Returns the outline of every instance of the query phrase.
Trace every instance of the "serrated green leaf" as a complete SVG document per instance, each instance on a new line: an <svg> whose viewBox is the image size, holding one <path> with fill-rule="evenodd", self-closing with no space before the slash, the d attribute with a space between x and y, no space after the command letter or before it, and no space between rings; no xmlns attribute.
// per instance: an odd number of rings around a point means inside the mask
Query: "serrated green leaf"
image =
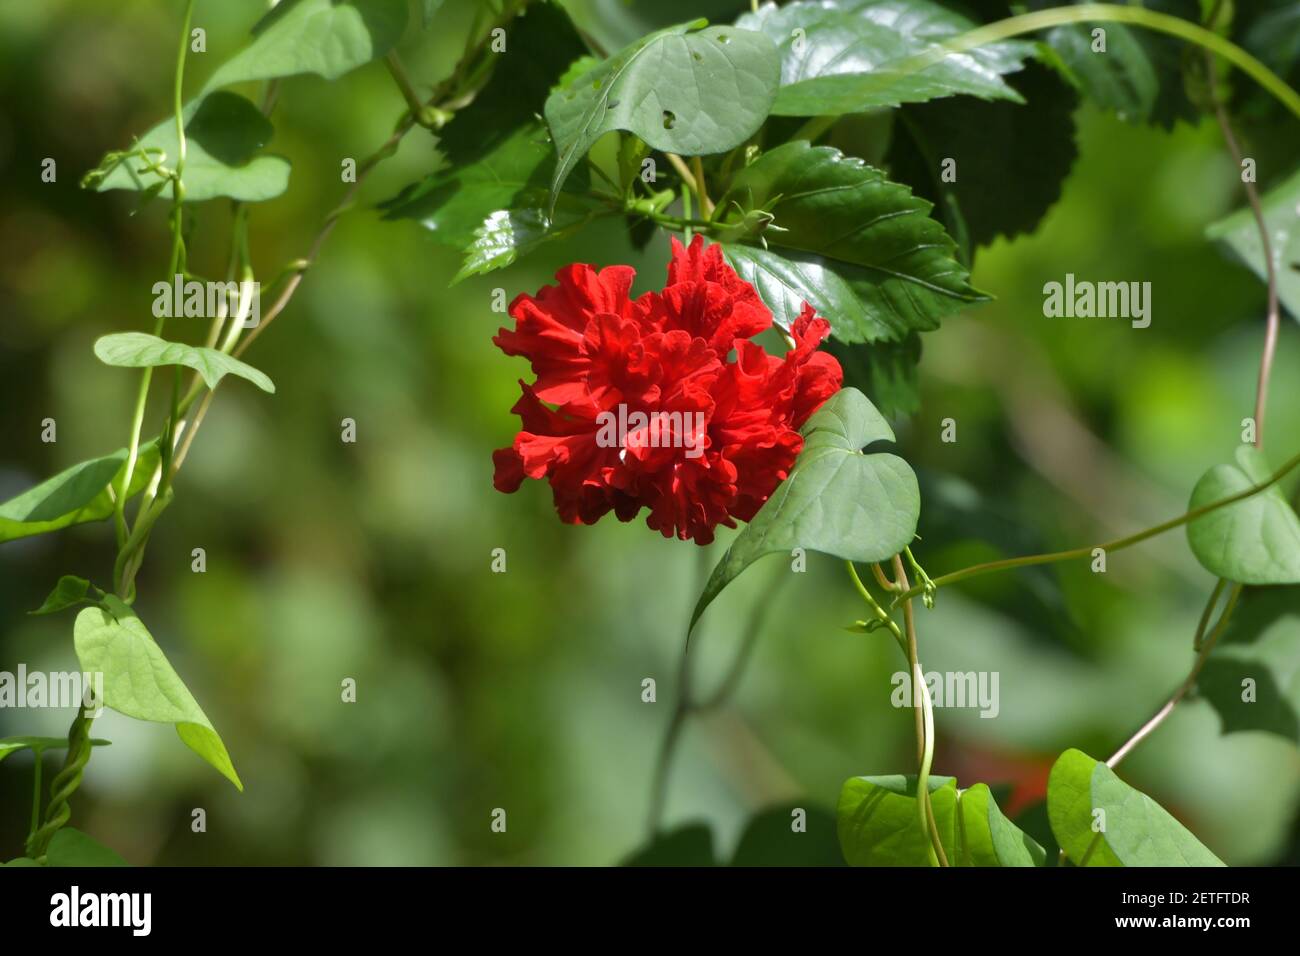
<svg viewBox="0 0 1300 956"><path fill-rule="evenodd" d="M1002 76L1019 70L1034 51L1033 43L1017 40L995 43L915 69L904 65L908 58L940 50L942 42L973 29L978 24L948 7L930 0L837 0L831 3L804 0L778 7L770 3L738 20L736 25L765 33L776 43L781 55L781 87L772 110L775 115L839 115L963 94L986 99L1003 99L1021 103L1020 94L1002 80Z"/></svg>
<svg viewBox="0 0 1300 956"><path fill-rule="evenodd" d="M506 52L495 55L493 76L469 106L459 111L439 135L438 148L446 164L382 205L386 219L418 219L438 242L463 250L476 240L475 232L498 210L519 210L545 206L555 152L546 128L538 118L549 90L559 82L567 67L584 56L585 47L562 8L543 3L513 25L507 39ZM574 181L579 192L587 187L586 175Z"/></svg>
<svg viewBox="0 0 1300 956"><path fill-rule="evenodd" d="M902 551L913 539L920 510L919 489L911 466L894 454L877 451L864 455L862 449L877 442L894 441L893 430L862 393L849 387L834 394L803 426L804 445L790 473L734 541L711 574L692 615L691 628L716 596L751 564L767 554L804 548L847 560L870 562L885 560Z"/></svg>
<svg viewBox="0 0 1300 956"><path fill-rule="evenodd" d="M205 92L242 82L313 73L332 80L387 53L400 38L407 25L408 11L406 0L284 0L253 27L253 38L249 45L219 67L204 86Z"/></svg>
<svg viewBox="0 0 1300 956"><path fill-rule="evenodd" d="M452 280L453 285L473 275L484 274L507 266L546 242L568 236L595 218L613 213L608 206L586 198L563 193L549 219L539 204L545 197L536 195L539 205L498 211L491 214L475 232L473 241L466 250L465 262Z"/></svg>
<svg viewBox="0 0 1300 956"><path fill-rule="evenodd" d="M275 155L256 155L272 139L273 127L260 110L244 97L223 90L190 102L183 110L188 151L182 174L186 202L198 202L224 197L251 203L277 197L287 189L290 167L288 160ZM172 196L172 181L151 171L142 171L143 159L133 151L103 166L88 180L99 192L116 189L139 191L152 195ZM138 148L152 151L148 159L173 170L179 150L174 121L170 116L154 126L139 139Z"/></svg>
<svg viewBox="0 0 1300 956"><path fill-rule="evenodd" d="M1245 731L1263 731L1287 738L1300 746L1300 586L1252 587L1244 589L1234 612L1197 678L1197 692L1220 714L1223 734Z"/></svg>
<svg viewBox="0 0 1300 956"><path fill-rule="evenodd" d="M69 526L108 518L114 511L113 499L108 489L119 486L127 456L127 449L121 449L111 455L79 463L0 505L0 542L58 530ZM153 441L141 447L128 494L128 499L142 491L151 478L159 458L157 443Z"/></svg>
<svg viewBox="0 0 1300 956"><path fill-rule="evenodd" d="M274 393L275 386L267 375L243 362L215 349L170 342L146 333L129 332L106 335L97 340L94 346L95 355L109 366L135 368L180 365L198 372L209 389L215 388L225 375L232 374L251 382L265 392Z"/></svg>
<svg viewBox="0 0 1300 956"><path fill-rule="evenodd" d="M55 587L47 597L40 607L27 613L34 615L41 615L50 614L84 602L91 583L86 579L71 575L65 575L60 577Z"/></svg>
<svg viewBox="0 0 1300 956"><path fill-rule="evenodd" d="M242 791L242 786L224 744L207 717L140 619L121 601L110 601L112 611L99 607L86 608L79 613L74 624L74 646L83 671L103 674L105 705L127 716L142 720L174 724L182 741Z"/></svg>
<svg viewBox="0 0 1300 956"><path fill-rule="evenodd" d="M766 210L774 219L761 236L773 256L736 251L737 242L727 244L734 262L768 286L767 302L788 316L794 301L807 301L831 322L833 334L842 342L901 341L909 332L934 330L942 317L987 297L969 286L967 270L955 260L956 244L930 215L931 203L914 196L909 188L889 181L880 171L831 147L815 147L797 140L772 149L736 175L720 206L727 210L732 204L741 211ZM858 300L857 308L846 305L846 286ZM788 289L780 300L770 290L779 284ZM773 255L789 260L780 264Z"/></svg>
<svg viewBox="0 0 1300 956"><path fill-rule="evenodd" d="M899 342L885 342L846 344L831 338L823 346L839 361L844 374L843 385L861 390L885 417L892 420L906 418L916 413L920 407L919 363L921 356L921 340L919 334L913 333Z"/></svg>
<svg viewBox="0 0 1300 956"><path fill-rule="evenodd" d="M1069 859L1077 866L1223 866L1222 862L1197 840L1195 836L1150 797L1126 784L1107 766L1074 748L1063 753L1051 770L1048 783L1048 812L1053 834Z"/></svg>
<svg viewBox="0 0 1300 956"><path fill-rule="evenodd" d="M1261 197L1261 205L1268 231L1277 279L1279 300L1293 318L1300 320L1300 249L1300 170L1272 189ZM1208 238L1219 243L1241 261L1263 281L1267 282L1267 273L1259 233L1251 208L1245 207L1210 226L1205 230Z"/></svg>
<svg viewBox="0 0 1300 956"><path fill-rule="evenodd" d="M1063 69L1067 78L1091 101L1128 122L1151 122L1169 129L1179 118L1194 122L1198 115L1185 94L1182 72L1183 46L1177 38L1111 21L1063 25L1050 29L1042 37L1057 55L1046 62ZM1137 0L1126 5L1142 6L1199 23L1201 19L1199 0ZM1061 6L1060 0L1029 0L1030 11ZM1104 30L1105 51L1094 51L1093 30Z"/></svg>
<svg viewBox="0 0 1300 956"><path fill-rule="evenodd" d="M129 865L121 856L111 849L102 845L84 833L71 827L63 827L54 834L50 841L46 854L47 865L51 867L124 867Z"/></svg>
<svg viewBox="0 0 1300 956"><path fill-rule="evenodd" d="M1033 231L1060 195L1077 155L1074 114L1079 98L1057 75L1043 66L1032 64L1010 81L1025 98L1024 105L951 99L903 107L887 160L892 177L912 184L915 193L935 203L936 212L962 251L961 261L970 265L974 247L987 245L999 236L1010 237ZM944 181L944 163L951 159L955 181Z"/></svg>
<svg viewBox="0 0 1300 956"><path fill-rule="evenodd" d="M1199 563L1218 577L1245 584L1300 584L1300 520L1276 483L1263 491L1194 519L1187 526L1188 541ZM1236 451L1236 463L1214 466L1199 480L1192 493L1189 510L1200 508L1269 481L1272 472L1262 452L1253 445L1242 445Z"/></svg>
<svg viewBox="0 0 1300 956"><path fill-rule="evenodd" d="M634 133L656 150L692 156L724 152L741 144L758 130L767 116L777 91L780 67L776 49L766 35L732 27L704 27L706 21L700 20L655 32L625 48L573 82L570 87L554 92L545 103L545 116L559 155L550 190L553 203L569 174L600 136L616 129Z"/></svg>

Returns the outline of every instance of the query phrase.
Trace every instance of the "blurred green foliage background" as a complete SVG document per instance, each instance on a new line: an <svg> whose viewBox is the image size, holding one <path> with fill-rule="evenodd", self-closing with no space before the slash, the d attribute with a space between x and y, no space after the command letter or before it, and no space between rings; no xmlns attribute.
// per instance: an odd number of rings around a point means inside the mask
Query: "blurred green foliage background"
<svg viewBox="0 0 1300 956"><path fill-rule="evenodd" d="M108 714L94 728L114 745L94 754L72 821L137 864L610 864L642 843L654 757L672 705L683 627L702 581L729 537L704 550L610 518L593 527L562 527L540 483L507 497L493 490L491 451L510 442L518 422L509 414L527 365L495 350L491 290L535 291L566 261L635 264L641 289L662 284L667 236L636 253L618 222L605 222L510 269L448 288L459 258L409 223L382 223L372 206L433 167L434 137L416 130L364 188L364 203L343 220L287 312L246 356L278 383L274 397L233 382L221 390L140 573L138 609L223 736L247 787L242 796L180 744L170 729ZM997 297L925 338L922 410L899 428L902 450L924 482L920 558L933 575L988 557L1075 546L1136 530L1181 512L1197 476L1231 454L1252 404L1263 329L1263 287L1201 238L1205 226L1243 203L1231 161L1212 122L1163 133L1084 110L1079 117L1079 162L1039 232L980 252L973 281ZM90 346L102 333L150 326L151 286L167 268L165 207L78 189L80 174L167 113L177 5L155 0L54 0L0 6L0 499L66 466L125 445L136 375L97 363ZM1159 705L1187 671L1197 614L1212 584L1177 531L1112 558L1103 577L1080 565L991 577L943 592L920 626L925 669L1000 671L1001 715L939 710L937 772L1016 787L1013 804L1032 803L1056 754L1072 745L1104 758ZM672 782L667 821L707 820L725 853L755 810L780 801L832 807L846 777L912 769L912 715L890 707L890 675L903 666L887 640L842 631L861 609L839 563L813 555L803 576L775 558L749 572L714 606L695 645L704 686L726 669L757 597L789 575L762 621L758 647L731 704L689 726ZM1126 778L1165 804L1229 864L1296 862L1300 756L1289 742L1256 733L1224 737L1209 705L1191 701L1125 763ZM275 114L275 150L293 159L290 191L252 212L253 258L262 279L305 251L323 216L341 198L340 159L369 155L403 111L400 96L380 64L331 84L311 76L286 82ZM0 669L75 669L70 616L27 617L63 572L105 583L112 564L112 530L100 523L0 547ZM1120 321L1043 318L1041 286L1069 272L1081 278L1151 281L1155 321L1144 331ZM1294 452L1300 423L1300 333L1285 319L1267 430L1275 457ZM445 74L458 54L471 3L450 3L431 32L409 34L401 51L422 89ZM209 50L190 59L194 88L244 36L264 2L199 2ZM31 767L26 754L0 763L0 857L17 856L26 831ZM687 16L674 4L584 3L593 31L608 41ZM211 275L223 266L230 209L216 201L197 207L190 263ZM0 733L64 734L71 712L1 710ZM342 678L358 680L358 702L340 703ZM657 678L658 704L641 702L642 678ZM341 418L357 420L357 444L340 442ZM958 442L940 443L940 421L957 419ZM43 418L57 419L57 444L39 441ZM507 550L508 573L490 573L492 549ZM193 547L207 549L207 573L190 572ZM194 807L207 809L207 834L190 832ZM57 183L39 182L44 157L57 160ZM495 807L508 810L506 834L488 828Z"/></svg>

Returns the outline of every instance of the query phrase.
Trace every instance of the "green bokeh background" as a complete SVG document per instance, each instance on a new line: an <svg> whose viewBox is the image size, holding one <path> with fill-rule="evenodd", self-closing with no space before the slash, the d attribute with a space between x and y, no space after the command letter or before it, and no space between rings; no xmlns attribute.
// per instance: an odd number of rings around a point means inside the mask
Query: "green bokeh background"
<svg viewBox="0 0 1300 956"><path fill-rule="evenodd" d="M492 489L491 451L510 442L523 360L504 357L489 341L504 317L491 310L492 290L534 291L567 261L634 264L641 288L662 284L667 236L636 252L618 223L602 223L507 270L447 288L459 258L410 223L382 223L372 207L433 166L434 138L417 130L369 182L284 315L246 356L278 383L273 397L233 380L221 390L148 551L137 609L221 732L247 788L242 796L178 742L172 729L107 714L95 726L114 746L96 752L74 806L74 823L137 864L613 864L643 841L652 767L674 696L682 630L702 580L730 537L704 550L610 518L593 527L561 526L540 483L507 497ZM987 556L1063 548L1122 534L1179 514L1198 475L1231 454L1251 407L1263 328L1263 287L1201 238L1204 227L1241 204L1235 172L1213 123L1161 132L1083 110L1076 170L1037 234L981 252L973 281L997 297L925 338L922 409L898 434L924 485L920 558L934 575ZM98 364L90 347L102 333L150 326L151 285L166 272L165 206L79 190L81 174L167 112L178 5L149 0L50 2L0 6L0 499L70 464L124 445L137 375ZM1112 557L1104 578L1081 566L994 577L946 591L920 624L925 669L999 671L1001 714L939 710L936 772L1036 792L1057 752L1074 745L1104 758L1161 703L1189 668L1196 617L1212 583L1176 532ZM801 576L778 558L753 568L718 601L696 643L704 686L724 671L748 624L745 608L781 581L735 699L688 728L671 785L667 822L708 821L724 856L755 811L778 802L832 807L847 776L911 770L912 716L888 704L897 653L885 639L843 631L862 611L839 563L814 555ZM1224 737L1208 704L1191 701L1125 763L1125 777L1165 804L1229 864L1294 861L1300 756L1289 742L1256 733ZM385 70L375 63L333 84L308 76L283 85L272 148L294 162L288 193L252 211L253 259L263 279L305 251L323 215L341 198L340 160L367 156L388 134L403 105ZM63 572L106 582L113 559L111 528L103 523L0 546L0 669L75 669L70 615L26 617ZM1081 278L1151 281L1155 321L1144 331L1117 321L1043 318L1041 286L1069 272ZM1300 428L1300 333L1285 319L1267 428L1274 455L1291 454ZM432 31L408 35L401 52L423 89L451 68L472 4L452 1ZM190 59L193 89L235 48L264 5L255 0L198 3L209 51ZM0 858L19 855L29 807L30 756L0 763ZM216 201L199 206L190 263L211 275L223 264L230 210ZM608 40L681 15L676 5L583 4L616 10L592 30ZM64 734L71 711L0 711L0 733ZM958 442L940 443L940 421L957 419ZM358 681L357 703L340 702L342 678ZM192 548L207 550L207 573L190 572ZM57 183L40 183L43 158L57 160ZM357 421L357 443L340 442L342 418ZM641 702L645 677L658 680L658 703ZM206 809L207 833L191 833L191 811ZM57 443L40 442L44 418L57 420ZM509 813L504 835L488 827L496 807ZM494 548L506 549L507 573L490 572Z"/></svg>

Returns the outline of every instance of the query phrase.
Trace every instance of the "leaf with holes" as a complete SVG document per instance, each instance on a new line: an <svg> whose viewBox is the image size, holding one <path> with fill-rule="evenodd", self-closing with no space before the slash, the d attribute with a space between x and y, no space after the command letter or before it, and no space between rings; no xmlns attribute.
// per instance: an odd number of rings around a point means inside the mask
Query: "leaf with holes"
<svg viewBox="0 0 1300 956"><path fill-rule="evenodd" d="M1018 70L1035 51L1032 43L1016 40L993 43L965 53L943 55L942 42L975 28L976 22L933 0L839 0L833 4L803 0L779 7L771 4L740 18L736 25L765 33L776 43L781 55L781 87L773 107L773 114L799 116L846 114L963 94L981 98L1024 102L1019 93L1001 78ZM911 59L931 55L931 62Z"/></svg>
<svg viewBox="0 0 1300 956"><path fill-rule="evenodd" d="M1194 519L1187 526L1187 535L1192 551L1203 566L1218 577L1239 583L1263 585L1300 583L1300 520L1276 482L1263 491ZM1270 481L1272 473L1263 453L1253 445L1241 445L1236 452L1236 463L1218 465L1208 471L1194 487L1188 510L1200 508Z"/></svg>
<svg viewBox="0 0 1300 956"><path fill-rule="evenodd" d="M813 146L797 140L772 149L736 175L720 205L731 219L759 209L772 215L771 225L747 245L728 241L727 253L740 274L766 293L765 301L788 321L797 303L808 302L830 321L835 337L846 343L903 340L910 332L934 330L942 317L988 297L969 286L967 270L955 259L956 245L939 223L930 217L931 203L914 196L908 187L887 180L882 172L833 148ZM768 248L756 252L762 239Z"/></svg>
<svg viewBox="0 0 1300 956"><path fill-rule="evenodd" d="M860 391L848 387L834 394L803 426L804 445L790 473L734 541L711 574L692 615L691 628L716 596L751 564L767 554L805 548L847 560L871 562L884 561L901 552L914 537L920 506L918 485L911 467L895 454L879 451L862 452L866 446L895 440L890 426Z"/></svg>
<svg viewBox="0 0 1300 956"><path fill-rule="evenodd" d="M179 365L196 370L210 389L215 388L224 376L231 374L251 382L265 392L273 393L276 387L265 374L241 361L215 349L170 342L149 334L132 332L106 335L97 340L94 346L95 355L109 366L134 368Z"/></svg>
<svg viewBox="0 0 1300 956"><path fill-rule="evenodd" d="M243 788L223 742L204 713L138 616L123 602L110 595L104 600L107 606L86 608L79 613L74 624L74 646L83 671L103 674L105 705L127 716L141 720L174 724L182 742L231 781L239 791Z"/></svg>
<svg viewBox="0 0 1300 956"><path fill-rule="evenodd" d="M651 33L608 59L547 99L544 113L559 155L551 186L552 204L570 173L600 136L616 129L632 132L656 150L691 156L724 152L742 144L763 125L776 94L780 67L775 45L765 35L733 27L706 27L706 21L700 20Z"/></svg>

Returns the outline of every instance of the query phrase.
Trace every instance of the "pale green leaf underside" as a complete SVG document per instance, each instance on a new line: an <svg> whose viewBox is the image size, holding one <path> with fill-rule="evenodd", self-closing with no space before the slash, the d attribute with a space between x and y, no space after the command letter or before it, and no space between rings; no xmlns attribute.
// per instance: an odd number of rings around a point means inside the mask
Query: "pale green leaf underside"
<svg viewBox="0 0 1300 956"><path fill-rule="evenodd" d="M111 455L79 463L0 505L0 542L58 530L72 525L106 519L113 513L113 500L107 488L119 486L127 455L127 449L121 449ZM160 458L155 441L142 446L127 498L140 492L150 480Z"/></svg>
<svg viewBox="0 0 1300 956"><path fill-rule="evenodd" d="M204 86L205 92L242 82L312 73L332 80L387 53L403 34L408 20L407 0L285 0L254 27L254 37L250 44L219 67Z"/></svg>
<svg viewBox="0 0 1300 956"><path fill-rule="evenodd" d="M276 390L270 378L260 371L233 357L214 349L167 341L147 333L129 332L110 334L97 340L94 347L95 354L103 362L111 366L135 368L180 365L197 371L210 389L215 387L225 375L231 374L249 381L264 391L272 393Z"/></svg>
<svg viewBox="0 0 1300 956"><path fill-rule="evenodd" d="M1300 583L1300 521L1278 485L1274 484L1263 491L1197 518L1187 524L1187 535L1192 551L1203 566L1218 577L1245 584L1283 584ZM1271 470L1262 452L1252 445L1241 445L1236 452L1236 463L1214 466L1199 480L1192 493L1188 510L1198 508L1247 490L1271 479Z"/></svg>
<svg viewBox="0 0 1300 956"><path fill-rule="evenodd" d="M862 453L861 449L875 442L895 440L891 427L862 393L849 387L835 394L808 420L803 429L804 446L790 474L738 536L713 571L692 615L691 627L724 588L754 562L765 555L801 548L848 560L870 562L883 561L902 551L914 537L920 506L918 485L911 467L896 455L884 452Z"/></svg>
<svg viewBox="0 0 1300 956"><path fill-rule="evenodd" d="M198 202L223 197L249 202L263 201L281 195L287 188L291 164L284 157L258 154L273 136L273 127L257 107L244 97L224 90L190 102L182 111L186 130L187 150L182 175L186 202ZM116 189L142 191L161 188L160 196L172 197L171 182L150 171L142 171L142 160L137 154L122 158L97 185L98 192ZM168 116L140 137L139 148L162 151L150 154L150 160L174 170L179 150L174 119Z"/></svg>
<svg viewBox="0 0 1300 956"><path fill-rule="evenodd" d="M776 94L780 67L775 47L765 35L733 27L703 27L703 20L651 33L549 96L543 110L559 155L551 186L552 201L575 166L602 135L614 130L631 131L654 149L690 156L724 152L741 144L762 126Z"/></svg>
<svg viewBox="0 0 1300 956"><path fill-rule="evenodd" d="M1223 866L1222 862L1196 839L1194 835L1150 797L1125 783L1106 765L1073 748L1063 753L1051 770L1048 785L1048 813L1053 835L1073 864L1089 866ZM1105 828L1095 832L1094 825Z"/></svg>
<svg viewBox="0 0 1300 956"><path fill-rule="evenodd" d="M119 606L114 613L96 606L79 612L74 625L74 645L83 671L103 673L105 705L125 715L141 720L174 724L182 741L242 791L243 787L222 741L205 714L139 618L118 602Z"/></svg>
<svg viewBox="0 0 1300 956"><path fill-rule="evenodd" d="M1300 261L1300 170L1263 195L1261 203L1268 230L1280 301L1293 318L1300 320L1300 269L1295 268ZM1246 207L1207 228L1207 237L1223 245L1242 261L1263 281L1267 281L1267 272L1258 229L1251 210Z"/></svg>

